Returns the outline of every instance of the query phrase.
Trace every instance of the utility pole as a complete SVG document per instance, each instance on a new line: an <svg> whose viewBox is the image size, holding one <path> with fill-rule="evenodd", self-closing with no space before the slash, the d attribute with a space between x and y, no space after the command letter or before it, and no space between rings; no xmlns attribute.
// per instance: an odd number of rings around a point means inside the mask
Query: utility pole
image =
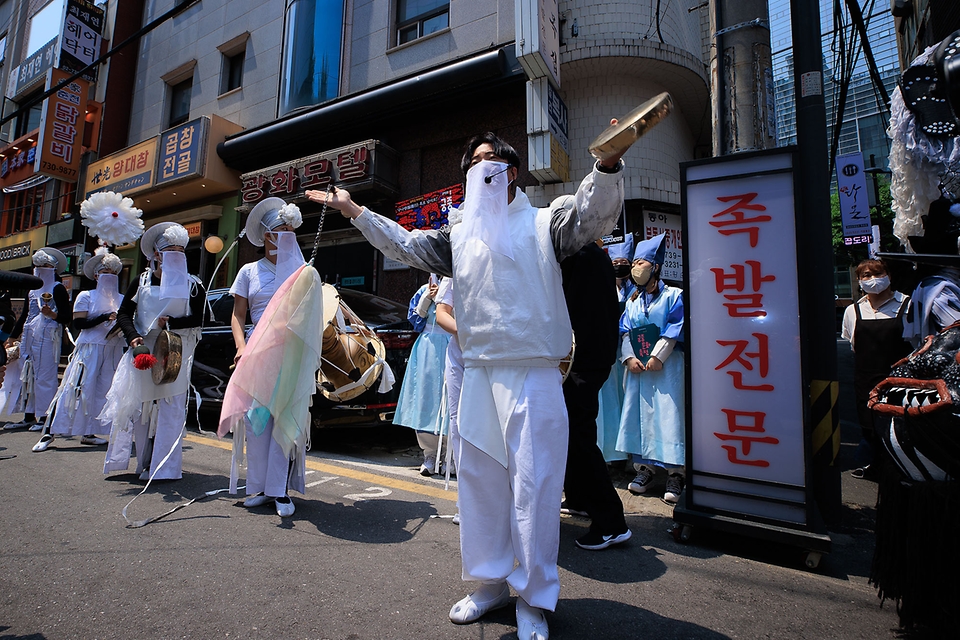
<svg viewBox="0 0 960 640"><path fill-rule="evenodd" d="M798 147L798 217L798 247L803 260L803 286L801 292L802 326L804 330L803 347L807 372L806 378L810 381L808 416L810 426L813 458L811 483L815 500L827 525L840 523L841 502L840 470L834 465L840 446L839 419L836 405L839 392L836 345L836 306L833 288L833 260L829 185L831 179L828 161L826 111L824 98L819 3L811 0L791 0L797 139L802 142Z"/></svg>
<svg viewBox="0 0 960 640"><path fill-rule="evenodd" d="M771 51L767 0L710 0L711 31L715 37L710 60L714 157L742 151L766 149L776 147Z"/></svg>

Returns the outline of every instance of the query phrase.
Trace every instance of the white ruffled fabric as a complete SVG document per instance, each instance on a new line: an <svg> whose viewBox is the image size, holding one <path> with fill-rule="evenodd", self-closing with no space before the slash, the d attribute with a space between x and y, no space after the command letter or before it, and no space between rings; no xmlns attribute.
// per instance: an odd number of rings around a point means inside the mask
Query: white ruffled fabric
<svg viewBox="0 0 960 640"><path fill-rule="evenodd" d="M895 213L894 234L910 252L908 236L922 236L924 232L921 217L927 215L931 203L940 198L940 176L949 166L960 170L960 138L939 139L926 135L917 125L915 116L907 107L899 87L896 87L891 98L891 118L887 133L892 139L890 159L892 207ZM937 45L928 48L912 62L911 66L927 64Z"/></svg>

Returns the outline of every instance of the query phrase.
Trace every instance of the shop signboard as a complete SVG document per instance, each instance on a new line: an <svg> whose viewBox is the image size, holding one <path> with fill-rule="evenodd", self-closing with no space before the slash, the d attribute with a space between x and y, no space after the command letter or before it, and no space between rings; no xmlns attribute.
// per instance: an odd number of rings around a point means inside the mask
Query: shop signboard
<svg viewBox="0 0 960 640"><path fill-rule="evenodd" d="M55 37L35 52L14 69L12 73L15 77L15 83L14 98L18 97L26 90L32 88L36 81L44 77L48 69L54 67L57 58L58 44L58 37Z"/></svg>
<svg viewBox="0 0 960 640"><path fill-rule="evenodd" d="M677 214L648 210L643 213L644 227L644 239L649 239L661 234L665 234L665 255L661 273L662 278L679 283L683 281L683 249L681 216Z"/></svg>
<svg viewBox="0 0 960 640"><path fill-rule="evenodd" d="M100 191L110 191L119 192L126 196L146 190L154 186L159 135L148 140L96 161L91 162L87 169L84 197Z"/></svg>
<svg viewBox="0 0 960 640"><path fill-rule="evenodd" d="M156 185L160 186L174 181L202 176L204 171L205 152L207 145L208 118L202 117L161 133L158 154Z"/></svg>
<svg viewBox="0 0 960 640"><path fill-rule="evenodd" d="M808 526L806 471L808 450L804 424L805 400L801 361L799 290L793 155L789 149L682 165L685 215L683 234L688 279L685 291L685 349L688 372L687 394L687 450L688 482L687 507L785 523L797 528Z"/></svg>
<svg viewBox="0 0 960 640"><path fill-rule="evenodd" d="M515 0L516 30L516 55L528 78L532 79L545 77L558 87L560 86L559 53L559 0Z"/></svg>
<svg viewBox="0 0 960 640"><path fill-rule="evenodd" d="M81 148L89 85L88 81L78 78L65 85L45 99L41 114L40 131L34 168L34 173L46 175L68 182L75 183L79 180ZM47 88L59 85L71 75L59 69L49 69L48 73Z"/></svg>
<svg viewBox="0 0 960 640"><path fill-rule="evenodd" d="M856 152L837 156L836 161L836 166L838 190L844 245L869 244L872 240L871 220L868 200L869 198L863 164L863 156L861 152Z"/></svg>
<svg viewBox="0 0 960 640"><path fill-rule="evenodd" d="M399 202L395 206L396 222L408 230L421 229L439 229L449 223L448 217L450 210L462 204L464 196L463 185L458 184Z"/></svg>
<svg viewBox="0 0 960 640"><path fill-rule="evenodd" d="M396 180L397 163L396 152L376 140L367 140L355 144L335 149L287 163L271 166L241 175L241 205L249 207L269 196L276 196L288 201L301 198L306 190L324 190L333 184L346 187L380 183L392 190Z"/></svg>
<svg viewBox="0 0 960 640"><path fill-rule="evenodd" d="M103 10L92 3L81 0L67 0L64 21L60 42L58 67L71 75L81 72L99 58L101 49L104 15ZM85 72L81 77L90 82L96 82L98 68L94 66Z"/></svg>

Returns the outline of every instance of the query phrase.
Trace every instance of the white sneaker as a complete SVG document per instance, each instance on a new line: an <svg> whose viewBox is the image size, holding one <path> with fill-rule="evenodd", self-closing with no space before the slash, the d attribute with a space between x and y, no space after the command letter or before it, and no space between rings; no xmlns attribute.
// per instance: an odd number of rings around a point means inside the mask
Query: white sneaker
<svg viewBox="0 0 960 640"><path fill-rule="evenodd" d="M254 495L247 496L243 503L243 507L251 508L260 506L269 502L272 498L265 496L262 492Z"/></svg>
<svg viewBox="0 0 960 640"><path fill-rule="evenodd" d="M295 507L292 500L287 496L277 498L274 500L277 513L280 517L289 517L293 515L295 511Z"/></svg>
<svg viewBox="0 0 960 640"><path fill-rule="evenodd" d="M429 457L424 459L424 461L420 468L420 474L425 477L430 477L434 474L434 470L436 467L436 459L433 457Z"/></svg>
<svg viewBox="0 0 960 640"><path fill-rule="evenodd" d="M640 464L637 469L637 476L628 484L627 489L632 493L638 495L645 493L650 485L651 485L654 477L654 471L649 467Z"/></svg>
<svg viewBox="0 0 960 640"><path fill-rule="evenodd" d="M452 520L451 520L453 524L458 525L460 524L460 516L459 512L453 516Z"/></svg>

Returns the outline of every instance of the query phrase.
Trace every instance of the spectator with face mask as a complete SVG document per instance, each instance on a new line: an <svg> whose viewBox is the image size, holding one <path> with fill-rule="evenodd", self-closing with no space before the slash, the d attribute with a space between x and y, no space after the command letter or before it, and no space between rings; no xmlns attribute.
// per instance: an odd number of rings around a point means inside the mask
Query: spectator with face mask
<svg viewBox="0 0 960 640"><path fill-rule="evenodd" d="M631 454L637 475L628 485L628 490L635 494L645 494L652 485L656 467L665 469L668 475L663 500L669 504L677 504L684 486L685 440L683 332L684 314L682 290L662 282L660 275L665 256L665 234L638 243L630 276L638 289L626 304L620 323L622 344L621 359L626 370L625 391L617 449Z"/></svg>
<svg viewBox="0 0 960 640"><path fill-rule="evenodd" d="M909 307L910 297L891 289L891 279L885 266L881 261L870 259L858 264L855 271L861 289L865 295L845 310L842 325L841 337L849 341L854 352L854 386L857 411L862 433L862 437L858 451L860 466L853 471L854 478L872 478L875 470L874 464L878 450L875 440L873 412L866 406L870 391L889 374L892 365L912 351L910 345L903 339L903 316Z"/></svg>

